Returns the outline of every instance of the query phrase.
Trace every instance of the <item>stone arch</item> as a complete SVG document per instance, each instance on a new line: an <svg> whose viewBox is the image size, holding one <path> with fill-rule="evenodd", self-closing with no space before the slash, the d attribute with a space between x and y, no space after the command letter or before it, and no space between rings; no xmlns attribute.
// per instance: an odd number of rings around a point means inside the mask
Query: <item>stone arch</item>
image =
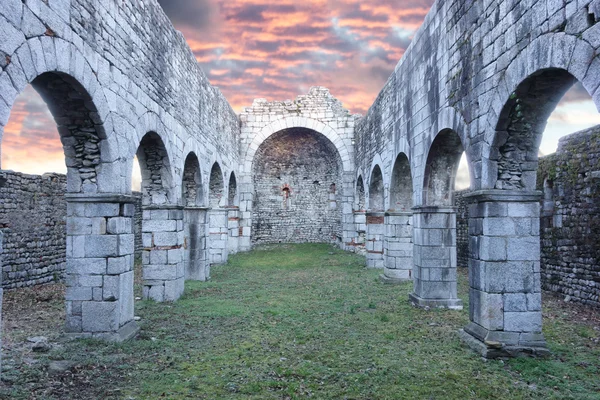
<svg viewBox="0 0 600 400"><path fill-rule="evenodd" d="M391 173L390 188L390 202L389 209L392 211L410 211L413 205L413 181L409 158L404 152L400 152L397 156Z"/></svg>
<svg viewBox="0 0 600 400"><path fill-rule="evenodd" d="M385 206L384 201L384 179L383 175L382 170L379 164L374 164L376 165L372 168L369 183L369 203L368 205L369 211L383 211Z"/></svg>
<svg viewBox="0 0 600 400"><path fill-rule="evenodd" d="M246 162L244 166L244 172L251 174L252 164L258 149L269 137L276 133L286 129L297 128L303 128L311 130L321 134L327 138L336 148L342 162L343 170L347 172L353 171L353 164L350 151L339 134L331 127L320 121L311 118L303 117L293 117L289 116L277 120L265 126L253 139L246 153Z"/></svg>
<svg viewBox="0 0 600 400"><path fill-rule="evenodd" d="M361 173L359 175L356 181L355 194L356 199L355 202L355 211L364 211L366 207L366 203L365 190L364 181Z"/></svg>
<svg viewBox="0 0 600 400"><path fill-rule="evenodd" d="M423 189L422 200L425 206L452 206L453 200L452 194L454 189L454 184L460 159L464 150L462 141L457 132L451 129L442 129L436 136L429 149L425 166L423 181Z"/></svg>
<svg viewBox="0 0 600 400"><path fill-rule="evenodd" d="M530 43L509 65L499 83L491 102L491 110L488 114L489 133L485 141L492 144L482 156L482 161L487 165L482 170L482 187L502 189L518 189L535 190L538 147L547 119L567 90L578 80L594 100L596 106L600 111L600 97L594 95L600 83L600 64L592 62L595 55L593 47L585 41L574 36L563 33L550 33L539 37Z"/></svg>
<svg viewBox="0 0 600 400"><path fill-rule="evenodd" d="M202 180L202 176L199 161L197 155L193 152L189 152L184 163L182 182L182 195L183 205L187 207L202 206L204 199Z"/></svg>
<svg viewBox="0 0 600 400"><path fill-rule="evenodd" d="M238 206L239 202L238 197L237 185L237 181L235 173L232 171L230 175L228 187L228 206Z"/></svg>
<svg viewBox="0 0 600 400"><path fill-rule="evenodd" d="M225 189L224 184L224 176L220 165L218 162L214 162L211 168L209 179L209 207L215 208L223 206L224 198L224 193Z"/></svg>
<svg viewBox="0 0 600 400"><path fill-rule="evenodd" d="M161 137L155 131L151 131L142 137L136 154L139 162L142 176L142 203L144 206L153 205L158 205L173 204L172 192L173 182L170 159L165 145Z"/></svg>
<svg viewBox="0 0 600 400"><path fill-rule="evenodd" d="M67 166L68 192L80 193L114 192L121 189L119 175L113 165L119 157L115 152L114 135L105 131L105 122L109 116L109 107L95 74L84 55L73 45L59 38L46 36L39 38L32 38L22 43L10 56L10 63L0 75L3 91L2 95L7 104L0 104L0 141L16 98L28 84L32 85L45 101L55 120L63 147ZM43 57L36 57L36 51L43 52ZM71 59L77 60L76 65L69 63Z"/></svg>
<svg viewBox="0 0 600 400"><path fill-rule="evenodd" d="M131 175L134 158L137 154L140 164L142 175L142 193L144 193L143 187L144 183L144 165L140 156L140 151L142 148L142 141L152 132L152 140L144 143L149 150L155 145L160 151L160 156L162 160L162 165L156 165L153 167L158 168L154 173L159 173L161 181L162 190L168 202L155 203L153 202L143 205L156 204L175 204L178 200L179 193L177 193L173 190L178 186L174 180L175 175L172 162L173 158L169 150L173 147L167 133L167 129L158 115L152 112L148 112L139 117L138 119L134 133L137 139L135 142L129 142L130 146L127 159L127 172L129 187L131 187Z"/></svg>

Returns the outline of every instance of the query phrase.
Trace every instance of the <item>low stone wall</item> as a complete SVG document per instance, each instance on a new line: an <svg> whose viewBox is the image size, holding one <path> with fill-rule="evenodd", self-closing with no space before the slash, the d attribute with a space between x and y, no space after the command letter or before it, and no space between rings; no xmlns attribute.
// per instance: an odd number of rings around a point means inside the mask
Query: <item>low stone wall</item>
<svg viewBox="0 0 600 400"><path fill-rule="evenodd" d="M3 253L1 258L2 270L2 287L12 288L35 285L62 279L65 267L66 243L66 205L64 195L66 188L66 176L58 174L28 175L11 171L0 171L0 228L3 232Z"/></svg>
<svg viewBox="0 0 600 400"><path fill-rule="evenodd" d="M0 171L0 228L3 233L3 251L1 259L2 271L2 288L13 288L37 285L63 279L65 269L66 243L66 203L64 195L66 191L66 175L50 173L41 176L31 175L10 171ZM136 256L140 255L142 250L141 229L142 210L140 193L134 192L137 197L134 227Z"/></svg>
<svg viewBox="0 0 600 400"><path fill-rule="evenodd" d="M571 300L600 308L600 125L589 129L564 137L560 140L557 152L540 160L537 177L537 187L544 192L541 207L541 276L543 289L567 295Z"/></svg>

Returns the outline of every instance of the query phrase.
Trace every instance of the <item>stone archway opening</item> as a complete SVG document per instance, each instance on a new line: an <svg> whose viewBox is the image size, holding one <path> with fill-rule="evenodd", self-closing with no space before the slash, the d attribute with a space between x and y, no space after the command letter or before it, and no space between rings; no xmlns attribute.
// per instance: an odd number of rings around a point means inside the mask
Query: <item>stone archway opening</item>
<svg viewBox="0 0 600 400"><path fill-rule="evenodd" d="M237 190L237 182L235 174L232 172L230 176L228 187L228 200L227 202L229 207L237 207L239 203L238 195Z"/></svg>
<svg viewBox="0 0 600 400"><path fill-rule="evenodd" d="M383 246L384 254L384 273L381 278L388 281L404 281L412 278L413 251L413 220L412 216L413 196L413 188L412 177L409 159L404 153L400 153L396 158L391 175L389 208L385 214L385 234Z"/></svg>
<svg viewBox="0 0 600 400"><path fill-rule="evenodd" d="M428 206L453 206L453 195L458 167L464 151L460 137L454 130L447 129L440 132L434 140L430 148L425 168L425 172L423 188L423 203Z"/></svg>
<svg viewBox="0 0 600 400"><path fill-rule="evenodd" d="M173 301L179 298L183 292L184 282L184 272L181 266L183 262L183 211L181 206L174 204L173 183L170 160L165 144L158 133L152 131L145 134L142 138L136 153L141 172L142 234L142 261L143 299L151 299L159 302L168 301Z"/></svg>
<svg viewBox="0 0 600 400"><path fill-rule="evenodd" d="M382 172L380 167L377 164L373 169L369 183L369 203L368 207L369 211L377 212L378 211L384 211L384 182Z"/></svg>
<svg viewBox="0 0 600 400"><path fill-rule="evenodd" d="M106 138L103 125L91 96L77 80L65 73L47 72L39 75L20 93L11 93L6 86L5 99L14 98L7 126L0 126L0 137L2 141L2 164L5 169L0 171L0 254L1 279L0 296L4 349L14 359L21 360L20 351L30 351L32 346L42 349L66 333L77 336L83 332L93 335L98 325L92 326L86 306L95 302L91 294L94 289L102 293L105 270L90 271L80 268L90 258L81 245L75 252L74 241L81 244L83 237L104 234L102 221L106 218L88 218L80 212L83 205L72 202L72 196L93 196L98 190L98 176L101 160L100 145ZM36 337L37 343L27 343L27 337ZM89 204L88 207L92 215L94 204ZM8 290L2 303L3 289ZM107 260L98 254L97 259Z"/></svg>
<svg viewBox="0 0 600 400"><path fill-rule="evenodd" d="M292 128L277 132L264 141L257 151L252 164L252 170L254 189L254 199L252 221L252 242L256 244L263 243L291 243L314 242L337 243L341 240L341 208L336 205L341 200L337 188L343 187L342 182L343 165L337 149L324 135L307 128Z"/></svg>
<svg viewBox="0 0 600 400"><path fill-rule="evenodd" d="M209 186L209 207L216 208L225 205L223 196L224 192L223 171L218 163L214 163L211 169L210 175Z"/></svg>
<svg viewBox="0 0 600 400"><path fill-rule="evenodd" d="M194 280L205 281L209 279L210 273L207 251L208 222L208 210L204 205L204 193L200 165L197 155L192 152L187 155L184 164L184 169L182 179L182 200L184 208L183 214L185 280Z"/></svg>
<svg viewBox="0 0 600 400"><path fill-rule="evenodd" d="M359 176L357 180L355 191L355 210L358 211L364 211L366 206L365 188L362 176Z"/></svg>

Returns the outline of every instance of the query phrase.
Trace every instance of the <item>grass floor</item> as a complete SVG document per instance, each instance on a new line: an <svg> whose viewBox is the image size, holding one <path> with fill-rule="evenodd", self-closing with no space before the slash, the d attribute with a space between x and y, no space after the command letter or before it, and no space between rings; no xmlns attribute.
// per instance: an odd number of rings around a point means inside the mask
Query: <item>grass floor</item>
<svg viewBox="0 0 600 400"><path fill-rule="evenodd" d="M137 339L124 344L108 344L92 341L66 342L47 354L37 355L37 363L9 371L8 383L0 387L0 397L22 398L231 399L503 399L511 398L570 399L600 399L600 351L597 312L565 305L557 300L545 301L544 331L553 355L544 360L527 358L504 361L486 361L463 346L455 333L468 322L468 300L463 311L423 310L412 307L407 300L412 284L384 285L377 280L380 271L364 269L364 258L323 245L278 245L232 256L228 265L213 267L211 283L187 282L184 299L172 304L136 302L136 312L141 318L141 332ZM76 364L70 371L57 375L47 373L47 365L55 359L68 359ZM467 280L462 273L459 284L459 296L467 301Z"/></svg>

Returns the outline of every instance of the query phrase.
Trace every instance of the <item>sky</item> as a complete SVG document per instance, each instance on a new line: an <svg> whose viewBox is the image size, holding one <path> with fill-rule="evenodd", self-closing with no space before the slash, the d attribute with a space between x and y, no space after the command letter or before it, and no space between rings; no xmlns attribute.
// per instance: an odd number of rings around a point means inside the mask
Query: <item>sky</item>
<svg viewBox="0 0 600 400"><path fill-rule="evenodd" d="M434 0L306 0L302 1L280 0L158 0L177 29L183 32L193 52L213 85L218 86L236 111L251 105L254 98L273 100L293 99L300 94L306 94L311 86L325 86L353 113L365 114L403 54ZM19 97L14 107L2 141L2 168L34 174L49 172L66 172L61 144L52 118L43 101L29 86ZM550 119L540 149L542 155L554 152L559 137L600 123L600 116L588 95L580 85L576 85L565 96ZM457 178L457 188L468 187L468 174L464 161ZM133 175L139 180L139 171Z"/></svg>

